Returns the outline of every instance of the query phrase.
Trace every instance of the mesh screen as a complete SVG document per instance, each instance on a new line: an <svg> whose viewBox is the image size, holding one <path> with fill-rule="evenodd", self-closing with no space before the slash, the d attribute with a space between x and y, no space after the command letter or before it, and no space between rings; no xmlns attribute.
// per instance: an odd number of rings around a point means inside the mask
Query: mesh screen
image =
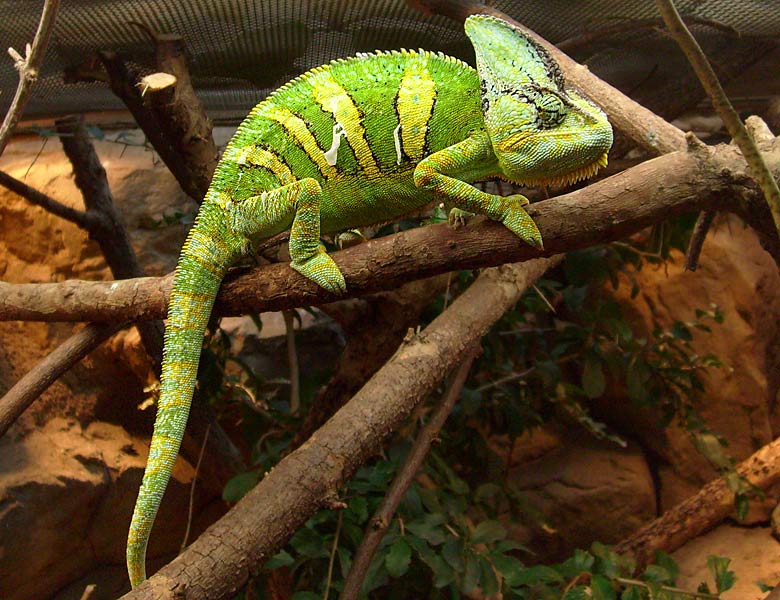
<svg viewBox="0 0 780 600"><path fill-rule="evenodd" d="M445 52L471 61L470 48L458 24L442 17L425 17L399 0L62 0L53 36L40 77L24 117L54 116L66 113L124 108L103 83L63 84L62 70L82 63L99 50L116 50L143 73L153 71L153 46L142 26L160 33L179 33L186 41L193 82L207 109L239 117L269 92L301 72L334 58L377 49L422 47ZM653 0L497 0L492 4L556 43L611 24L658 16ZM646 29L613 34L574 52L575 58L588 62L592 69L607 80L620 79L620 73L658 67L662 48L669 44L654 31ZM709 0L677 0L681 13L715 21L738 30L742 36L733 38L733 44L743 43L751 37L780 35L780 14L776 0ZM24 44L33 40L43 0L0 0L0 46L23 50ZM0 57L0 109L5 113L19 78L9 56ZM709 39L729 34L714 27L695 25L694 31L706 48ZM668 50L665 62L671 61L668 72L680 65L678 53Z"/></svg>

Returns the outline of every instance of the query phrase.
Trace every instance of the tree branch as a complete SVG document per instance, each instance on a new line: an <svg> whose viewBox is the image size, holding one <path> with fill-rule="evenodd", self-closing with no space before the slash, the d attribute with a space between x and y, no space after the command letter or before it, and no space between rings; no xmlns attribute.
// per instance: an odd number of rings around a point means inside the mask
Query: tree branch
<svg viewBox="0 0 780 600"><path fill-rule="evenodd" d="M59 217L75 224L86 231L91 231L97 224L93 216L87 212L71 208L0 170L0 184L29 201L31 203Z"/></svg>
<svg viewBox="0 0 780 600"><path fill-rule="evenodd" d="M346 276L350 296L359 296L397 287L413 278L423 278L453 270L481 268L569 251L624 238L648 226L691 211L712 207L741 213L758 232L776 260L780 259L777 236L772 227L767 228L768 211L759 192L751 185L743 159L734 147L724 145L674 153L654 159L582 189L534 204L529 209L546 240L543 253L523 244L500 223L477 220L453 232L446 223L412 229L332 254ZM114 321L154 319L164 317L171 282L170 275L163 278L144 278L112 282L69 281L43 284L11 284L0 282L0 320L83 321ZM215 314L224 316L323 304L340 298L329 294L282 263L247 270L238 269L229 274L218 297ZM780 145L776 142L766 153L772 167L780 169Z"/></svg>
<svg viewBox="0 0 780 600"><path fill-rule="evenodd" d="M0 128L0 156L3 152L12 132L21 117L31 92L33 85L37 79L53 29L60 0L45 0L40 22L32 44L27 44L24 58L12 48L8 49L9 53L15 60L15 65L20 74L20 80L14 97L7 113Z"/></svg>
<svg viewBox="0 0 780 600"><path fill-rule="evenodd" d="M642 527L632 535L615 546L614 550L619 553L633 555L639 567L648 564L653 558L656 550L671 552L678 548L691 539L703 533L722 521L734 511L734 493L730 490L724 478L718 478L708 483L692 496L666 512L660 517ZM780 438L764 446L736 467L737 472L759 488L765 490L780 482Z"/></svg>
<svg viewBox="0 0 780 600"><path fill-rule="evenodd" d="M672 36L687 57L733 140L739 147L748 164L753 177L761 188L769 207L776 228L780 233L780 190L775 179L766 165L756 145L723 90L717 77L703 52L683 21L671 0L656 0L656 4Z"/></svg>
<svg viewBox="0 0 780 600"><path fill-rule="evenodd" d="M339 489L361 464L371 456L384 438L402 424L417 404L431 392L444 376L508 309L512 307L531 283L544 273L551 261L539 260L522 265L509 265L485 271L476 281L420 334L411 336L379 372L305 444L284 459L251 491L219 521L205 532L182 554L143 584L125 596L126 600L150 599L161 600L172 599L179 590L186 589L187 600L230 598L247 580L251 572L273 555L308 518L337 497Z"/></svg>

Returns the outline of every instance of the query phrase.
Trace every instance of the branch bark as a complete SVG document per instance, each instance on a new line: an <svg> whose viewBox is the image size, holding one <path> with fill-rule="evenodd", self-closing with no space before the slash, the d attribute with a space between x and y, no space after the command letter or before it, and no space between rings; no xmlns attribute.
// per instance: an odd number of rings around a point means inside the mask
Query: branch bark
<svg viewBox="0 0 780 600"><path fill-rule="evenodd" d="M614 549L617 553L634 555L639 569L653 559L656 550L671 552L683 545L687 541L705 532L732 514L734 510L734 493L728 489L726 482L723 478L718 478L707 484L695 494L668 511L658 518L642 527L630 537L616 545ZM763 447L737 466L737 472L748 479L753 485L764 490L780 482L780 437Z"/></svg>
<svg viewBox="0 0 780 600"><path fill-rule="evenodd" d="M588 187L532 205L530 211L546 240L543 253L519 242L514 235L499 223L478 220L453 232L446 223L409 230L334 253L334 257L346 276L350 296L359 296L397 287L413 278L424 278L452 270L481 268L564 252L624 238L650 225L684 213L713 207L740 213L758 231L776 261L780 256L779 245L763 197L747 175L745 162L734 147L723 145L716 147L696 147L693 151L672 153L641 164ZM0 284L0 320L83 321L114 321L154 319L164 316L171 275L161 278L144 278L112 282L69 281L43 284ZM290 269L288 264L275 264L247 270L237 269L228 276L218 297L215 314L223 316L322 304L337 299ZM780 144L776 141L764 151L771 166L780 171Z"/></svg>
<svg viewBox="0 0 780 600"><path fill-rule="evenodd" d="M106 173L89 138L82 116L71 116L54 121L65 153L73 166L76 184L82 194L91 225L88 229L91 238L99 244L102 253L112 273L117 280L143 276L144 274L131 243L122 217L117 209L112 196ZM145 348L152 360L158 374L162 360L163 332L162 322L139 323L138 328Z"/></svg>
<svg viewBox="0 0 780 600"><path fill-rule="evenodd" d="M340 487L375 451L384 438L403 423L416 405L432 391L442 378L509 308L515 304L525 290L548 268L550 261L538 260L522 265L507 265L486 271L457 299L419 335L412 335L381 370L305 444L284 459L251 491L219 521L205 532L186 551L142 585L123 597L127 600L148 599L172 599L184 589L188 600L229 598L243 585L254 570L277 551L310 516L336 498Z"/></svg>

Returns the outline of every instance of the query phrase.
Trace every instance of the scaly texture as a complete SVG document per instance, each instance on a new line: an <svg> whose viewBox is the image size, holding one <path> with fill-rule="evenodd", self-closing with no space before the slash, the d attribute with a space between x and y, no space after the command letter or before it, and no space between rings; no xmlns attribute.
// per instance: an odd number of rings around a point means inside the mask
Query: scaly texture
<svg viewBox="0 0 780 600"><path fill-rule="evenodd" d="M587 177L605 165L613 134L605 115L587 100L566 89L559 68L542 48L505 22L489 16L475 15L466 20L465 30L476 50L477 71L457 59L421 50L371 53L336 61L303 74L273 93L251 111L228 144L178 263L169 308L159 406L149 458L130 529L127 552L128 571L134 588L145 579L145 551L152 525L179 450L193 392L203 336L220 283L229 266L257 242L290 228L291 267L334 294L347 290L342 273L320 244L321 231L334 233L392 220L440 200L453 209L451 215L478 213L501 222L525 242L541 248L542 242L538 229L522 207L528 202L521 194L505 197L484 193L470 183L492 178L527 184L563 184Z"/></svg>

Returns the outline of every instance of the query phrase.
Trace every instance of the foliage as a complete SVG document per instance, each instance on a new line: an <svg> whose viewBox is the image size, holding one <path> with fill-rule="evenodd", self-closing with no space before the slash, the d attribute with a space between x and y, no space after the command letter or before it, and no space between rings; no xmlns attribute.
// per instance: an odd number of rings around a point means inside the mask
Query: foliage
<svg viewBox="0 0 780 600"><path fill-rule="evenodd" d="M631 562L597 543L557 565L535 565L531 551L512 541L500 519L508 510L543 520L516 491L504 484L508 466L474 430L474 426L514 439L554 417L577 423L593 435L623 445L624 440L592 415L588 405L601 397L622 395L643 406L655 406L662 427L675 421L689 433L701 452L720 470L743 501L751 491L724 450L725 442L709 429L696 410L705 370L723 367L715 355L697 355L691 343L696 332L705 335L723 319L715 305L696 311L691 320L656 328L648 338L637 337L612 295L602 293L605 286L628 280L633 298L639 291L633 273L651 263L661 268L671 240L682 241L678 229L656 230L649 241L662 249L652 254L622 243L570 253L562 267L538 282L483 340L484 350L442 436L441 444L433 451L410 488L377 551L362 590L373 598L457 598L476 593L520 599L596 598L630 600L692 597L674 588L678 568L664 553L638 576ZM317 513L264 568L252 597L264 597L265 583L277 569L294 581L293 600L337 597L368 522L380 502L415 433L414 424L390 443L386 457L362 468L342 492L346 509ZM278 459L297 425L278 396L279 382L264 382L243 365L238 375L221 375L222 392L214 391L218 406L229 406L241 393L247 440L254 440L255 470L235 477L224 490L224 499L235 503ZM727 559L711 558L708 562L719 595L734 583ZM460 273L452 290L470 282L471 273ZM442 298L430 308L432 319L450 299ZM223 346L216 363L234 360ZM246 396L259 406L248 414Z"/></svg>

